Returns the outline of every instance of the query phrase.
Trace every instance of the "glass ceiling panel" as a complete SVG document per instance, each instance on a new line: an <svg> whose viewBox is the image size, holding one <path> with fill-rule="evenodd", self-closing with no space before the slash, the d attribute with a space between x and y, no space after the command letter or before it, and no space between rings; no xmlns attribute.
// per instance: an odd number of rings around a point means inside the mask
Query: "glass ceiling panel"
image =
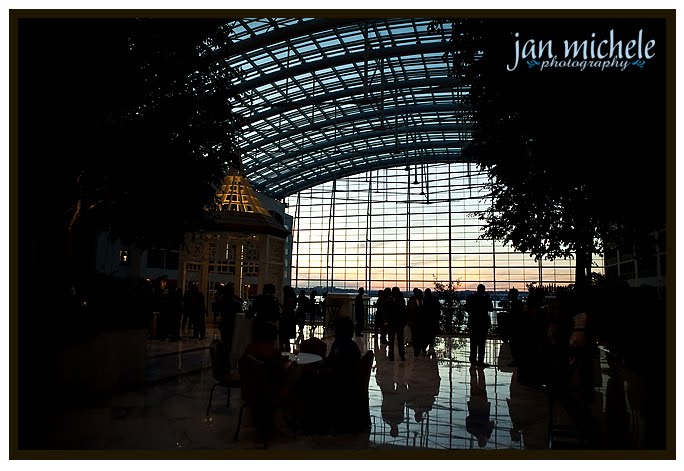
<svg viewBox="0 0 684 471"><path fill-rule="evenodd" d="M240 137L245 169L256 189L276 198L283 198L293 193L345 175L394 166L434 162L458 161L461 147L471 138L467 109L463 102L469 87L457 85L442 59L449 32L428 33L427 28L430 20L405 18L383 19L320 19L268 18L264 19L239 19L232 21L231 45L226 56L229 64L242 70L237 86L243 93L234 103L235 108L249 119Z"/></svg>

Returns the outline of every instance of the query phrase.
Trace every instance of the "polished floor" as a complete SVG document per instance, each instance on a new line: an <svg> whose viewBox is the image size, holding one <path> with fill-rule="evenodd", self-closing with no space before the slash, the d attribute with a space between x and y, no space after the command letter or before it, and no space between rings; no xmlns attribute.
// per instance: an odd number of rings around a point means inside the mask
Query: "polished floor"
<svg viewBox="0 0 684 471"><path fill-rule="evenodd" d="M355 338L362 352L372 350L376 353L369 386L372 427L369 433L342 435L291 435L284 424L268 445L270 450L353 449L508 450L538 450L552 448L581 448L589 443L576 428L572 411L559 401L549 398L544 388L524 386L518 381L516 368L508 367L507 347L498 340L487 340L485 360L491 367L474 370L468 362L468 340L463 338L439 338L435 358L414 357L411 348L407 348L406 361L389 361L385 347L368 333ZM179 342L147 341L146 387L69 407L50 426L50 448L66 450L158 450L181 449L204 450L250 450L262 448L247 413L237 442L233 441L240 404L240 390L232 390L230 405L226 406L226 389L217 388L209 417L204 416L213 382L207 345L218 333L211 326L206 340L185 338ZM643 445L644 421L639 409L639 390L631 380L607 365L604 351L601 357L601 385L593 389L587 417L591 417L592 437L610 448L638 449ZM331 343L318 326L316 335Z"/></svg>

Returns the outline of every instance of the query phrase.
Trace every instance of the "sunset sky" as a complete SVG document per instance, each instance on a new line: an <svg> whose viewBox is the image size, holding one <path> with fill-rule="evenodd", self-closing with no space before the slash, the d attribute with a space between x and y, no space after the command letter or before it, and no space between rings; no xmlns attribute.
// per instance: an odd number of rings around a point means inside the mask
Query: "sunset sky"
<svg viewBox="0 0 684 471"><path fill-rule="evenodd" d="M478 239L481 223L472 213L488 207L484 185L487 179L474 165L452 164L433 164L406 172L404 167L375 171L337 180L333 206L332 182L299 193L299 208L296 195L287 198L288 213L295 216L294 229L292 283L296 287L333 286L337 288L354 289L363 286L374 290L397 285L403 290L433 287L435 282L449 282L449 199L451 202L451 280L461 280L461 289L475 289L477 284L484 283L488 290L525 289L525 284L539 281L539 264L528 255L516 252L500 243ZM547 283L568 284L574 282L574 260L560 260L542 262L542 282ZM602 272L602 257L595 257L596 271ZM371 213L368 217L369 195Z"/></svg>

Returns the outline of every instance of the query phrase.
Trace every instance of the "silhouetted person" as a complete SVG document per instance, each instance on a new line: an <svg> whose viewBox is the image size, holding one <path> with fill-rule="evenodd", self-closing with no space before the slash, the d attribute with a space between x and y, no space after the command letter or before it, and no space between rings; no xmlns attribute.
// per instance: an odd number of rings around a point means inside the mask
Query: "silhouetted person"
<svg viewBox="0 0 684 471"><path fill-rule="evenodd" d="M189 315L192 321L193 329L193 334L191 338L198 338L201 340L205 339L206 327L205 319L206 313L206 307L204 295L200 292L197 283L192 283L188 291L186 291L183 304L186 311Z"/></svg>
<svg viewBox="0 0 684 471"><path fill-rule="evenodd" d="M280 304L275 295L275 286L269 283L264 285L262 294L257 295L254 299L249 312L250 317L256 317L257 320L261 322L268 322L276 324L278 323L280 315Z"/></svg>
<svg viewBox="0 0 684 471"><path fill-rule="evenodd" d="M322 299L319 305L316 305L316 311L317 315L321 316L322 322L323 323L325 322L327 310L327 293L323 293L322 298ZM334 319L333 319L333 325L334 323Z"/></svg>
<svg viewBox="0 0 684 471"><path fill-rule="evenodd" d="M420 330L420 326L423 321L423 292L418 288L413 288L413 296L410 297L407 304L407 317L408 325L411 331L412 345L414 352L414 356L418 357L424 343L423 336L426 333Z"/></svg>
<svg viewBox="0 0 684 471"><path fill-rule="evenodd" d="M140 318L145 320L145 323L148 328L147 338L152 338L152 328L154 297L151 280L147 279L141 279L138 283L135 292L135 305L136 313ZM73 316L78 316L82 308L82 306L74 286L70 285L64 292L65 300L66 312Z"/></svg>
<svg viewBox="0 0 684 471"><path fill-rule="evenodd" d="M291 286L285 286L283 289L283 308L280 319L280 337L281 351L289 351L289 340L296 338L296 333L295 312L297 303L297 299L295 291Z"/></svg>
<svg viewBox="0 0 684 471"><path fill-rule="evenodd" d="M214 300L212 304L212 310L214 325L218 325L218 317L220 313L220 309L219 305L220 299L223 293L223 290L225 286L222 282L215 285Z"/></svg>
<svg viewBox="0 0 684 471"><path fill-rule="evenodd" d="M316 299L317 293L316 289L311 291L308 307L309 319L312 333L315 328L315 320L317 312L317 306Z"/></svg>
<svg viewBox="0 0 684 471"><path fill-rule="evenodd" d="M519 357L519 353L521 338L521 329L523 324L524 306L522 302L518 298L519 293L517 289L511 288L508 293L508 310L509 314L508 321L508 326L504 328L504 329L509 340L513 362L507 366L517 366Z"/></svg>
<svg viewBox="0 0 684 471"><path fill-rule="evenodd" d="M186 330L184 329L188 328L192 329L193 325L191 314L190 312L184 304L183 309L183 311L181 319L181 330ZM189 292L189 290L186 290L186 296ZM185 302L185 296L184 294L183 299Z"/></svg>
<svg viewBox="0 0 684 471"><path fill-rule="evenodd" d="M433 295L431 290L427 288L424 295L424 316L423 314L425 337L425 342L424 349L430 354L434 354L435 341L439 328L439 323L441 312L441 305L438 299Z"/></svg>
<svg viewBox="0 0 684 471"><path fill-rule="evenodd" d="M275 346L278 334L278 330L274 324L267 322L254 322L252 329L252 341L246 348L244 354L252 356L264 364L267 370L269 382L278 389L284 388L286 384L287 368L287 363L288 357L282 355L280 350Z"/></svg>
<svg viewBox="0 0 684 471"><path fill-rule="evenodd" d="M366 314L366 308L364 300L364 289L365 288L361 287L358 289L358 293L355 299L355 312L357 324L356 325L356 336L361 336L363 330L365 326Z"/></svg>
<svg viewBox="0 0 684 471"><path fill-rule="evenodd" d="M156 309L159 313L159 316L157 320L157 337L162 340L166 339L170 330L171 318L171 307L170 309L171 299L170 292L166 275L163 275L156 279L155 294L155 299Z"/></svg>
<svg viewBox="0 0 684 471"><path fill-rule="evenodd" d="M539 289L529 291L527 298L525 308L522 315L519 330L517 330L519 339L515 361L518 366L518 379L521 383L533 386L541 385L543 381L542 352L542 341L546 336L544 328L544 318L541 306L544 299L544 295Z"/></svg>
<svg viewBox="0 0 684 471"><path fill-rule="evenodd" d="M467 404L469 414L466 418L466 430L476 437L479 447L484 447L489 439L494 428L494 422L490 420L490 412L491 404L488 400L485 380L484 371L471 367L470 370L470 398Z"/></svg>
<svg viewBox="0 0 684 471"><path fill-rule="evenodd" d="M466 300L466 309L468 313L468 323L470 342L470 354L469 359L471 364L481 366L487 366L484 362L485 348L486 338L491 322L489 315L489 311L493 310L493 305L489 296L485 291L485 287L482 283L477 286L477 292L468 296Z"/></svg>
<svg viewBox="0 0 684 471"><path fill-rule="evenodd" d="M235 318L237 313L242 312L243 300L235 294L235 288L233 283L227 283L222 289L217 301L217 306L221 316L221 320L219 324L219 329L221 334L221 338L229 352L230 351L233 338Z"/></svg>
<svg viewBox="0 0 684 471"><path fill-rule="evenodd" d="M304 327L308 310L309 299L307 297L304 290L300 290L299 296L297 298L296 316L296 320L300 335L301 333L302 335Z"/></svg>
<svg viewBox="0 0 684 471"><path fill-rule="evenodd" d="M325 360L325 365L336 370L336 371L345 381L353 378L356 374L356 368L360 359L361 353L359 347L353 339L354 331L354 326L352 320L348 317L340 317L335 325L334 334L334 340L331 346L330 351Z"/></svg>
<svg viewBox="0 0 684 471"><path fill-rule="evenodd" d="M376 310L374 324L374 336L376 337L380 334L380 344L387 344L387 338L386 313L385 315L387 297L385 294L384 290L378 290L378 298L375 304Z"/></svg>
<svg viewBox="0 0 684 471"><path fill-rule="evenodd" d="M169 288L169 296L168 305L169 313L169 328L167 335L167 339L171 341L177 341L181 339L181 321L184 309L183 304L183 296L181 288Z"/></svg>
<svg viewBox="0 0 684 471"><path fill-rule="evenodd" d="M629 415L627 411L627 407L624 388L625 380L618 372L613 372L613 376L608 379L606 387L606 399L605 414L607 449L627 449L634 448L634 444L630 441L629 426Z"/></svg>
<svg viewBox="0 0 684 471"><path fill-rule="evenodd" d="M350 431L360 425L357 420L359 411L353 410L351 406L355 404L355 397L358 393L357 388L361 353L357 344L353 339L354 333L354 323L349 317L339 317L335 323L334 332L334 340L331 346L330 351L324 362L324 366L320 372L321 378L325 381L330 410L332 414L332 421L333 429L337 432Z"/></svg>
<svg viewBox="0 0 684 471"><path fill-rule="evenodd" d="M388 317L389 350L388 357L390 361L394 361L394 349L395 337L401 361L405 361L404 327L406 326L406 305L403 295L398 287L393 287L390 294L386 312Z"/></svg>
<svg viewBox="0 0 684 471"><path fill-rule="evenodd" d="M570 312L571 317L571 330L569 337L570 364L577 367L582 383L593 388L592 363L593 356L596 352L596 348L590 326L590 318L588 314L588 310L582 301L573 304Z"/></svg>
<svg viewBox="0 0 684 471"><path fill-rule="evenodd" d="M162 340L167 339L171 336L173 319L174 316L173 311L173 290L169 287L166 275L164 275L158 278L157 282L158 304L159 316L157 328L157 335Z"/></svg>
<svg viewBox="0 0 684 471"><path fill-rule="evenodd" d="M508 290L507 299L501 302L502 311L497 312L497 327L500 337L503 342L509 342L511 338L513 329L512 322L513 315L511 311L514 303L521 307L521 303L518 299L518 289L512 288Z"/></svg>
<svg viewBox="0 0 684 471"><path fill-rule="evenodd" d="M298 377L296 364L292 363L288 368L287 362L288 358L282 355L280 350L275 346L278 333L277 327L272 323L264 321L259 321L257 316L257 321L253 323L252 342L245 349L244 355L249 355L264 365L265 375L263 389L258 392L264 396L258 407L250 407L257 430L260 434L267 435L274 429L274 407L275 402L289 404L296 398L295 388Z"/></svg>

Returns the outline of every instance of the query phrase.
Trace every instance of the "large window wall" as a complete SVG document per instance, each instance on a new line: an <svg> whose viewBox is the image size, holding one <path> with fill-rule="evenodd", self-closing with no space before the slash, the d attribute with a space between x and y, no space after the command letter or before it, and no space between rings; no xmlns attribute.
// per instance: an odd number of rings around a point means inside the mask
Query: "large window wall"
<svg viewBox="0 0 684 471"><path fill-rule="evenodd" d="M451 164L429 164L376 170L340 179L311 188L287 198L288 212L294 216L292 272L291 277L292 285L298 288L355 289L361 286L374 291L387 287L398 286L403 290L434 288L435 283L460 282L459 290L475 290L477 284L482 283L491 291L503 291L513 287L523 291L530 282L565 285L574 282L574 259L537 262L527 254L517 252L499 242L479 239L483 222L474 214L489 207L485 186L488 177L473 164L455 163ZM594 271L603 272L602 259L596 258Z"/></svg>

